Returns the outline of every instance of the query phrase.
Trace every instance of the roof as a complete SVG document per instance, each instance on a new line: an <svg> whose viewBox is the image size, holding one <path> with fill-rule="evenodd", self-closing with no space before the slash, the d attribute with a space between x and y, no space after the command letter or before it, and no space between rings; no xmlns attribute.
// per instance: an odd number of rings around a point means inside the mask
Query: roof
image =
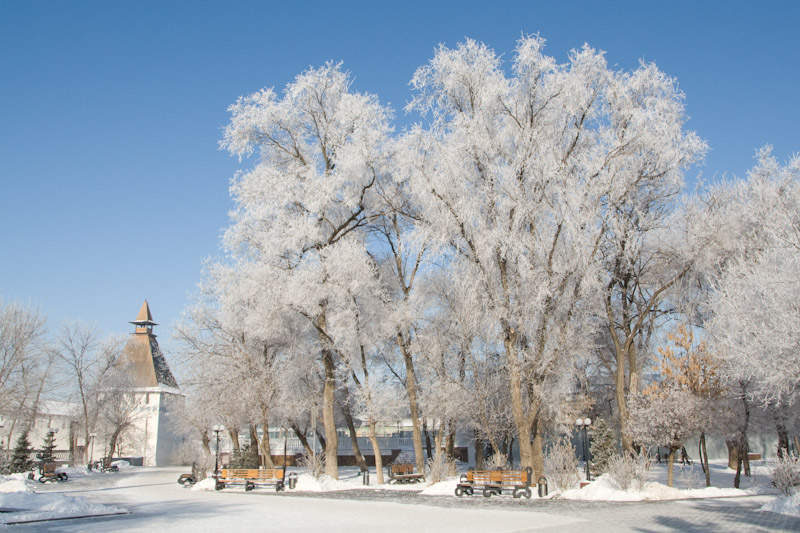
<svg viewBox="0 0 800 533"><path fill-rule="evenodd" d="M178 385L157 342L156 337L152 332L152 326L157 324L153 321L147 301L145 300L136 321L132 322L137 327L126 345L121 359L134 387L157 387L162 386L177 389Z"/></svg>
<svg viewBox="0 0 800 533"><path fill-rule="evenodd" d="M153 326L158 324L153 321L152 315L147 300L145 299L139 312L136 319L130 323L141 326L142 325Z"/></svg>

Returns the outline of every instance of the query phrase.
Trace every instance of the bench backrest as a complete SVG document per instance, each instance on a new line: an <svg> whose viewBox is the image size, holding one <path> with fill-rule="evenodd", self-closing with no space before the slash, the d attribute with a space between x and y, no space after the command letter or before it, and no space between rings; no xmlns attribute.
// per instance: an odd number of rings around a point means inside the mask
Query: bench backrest
<svg viewBox="0 0 800 533"><path fill-rule="evenodd" d="M284 476L284 471L281 469L222 469L221 474L221 478L229 480L235 480L239 479L246 480L283 480Z"/></svg>
<svg viewBox="0 0 800 533"><path fill-rule="evenodd" d="M391 465L391 475L408 475L413 474L414 470L414 465L409 463L404 464L397 464Z"/></svg>
<svg viewBox="0 0 800 533"><path fill-rule="evenodd" d="M45 463L42 468L42 474L52 474L56 472L57 467L56 463Z"/></svg>
<svg viewBox="0 0 800 533"><path fill-rule="evenodd" d="M102 467L105 468L110 468L112 465L112 457L105 457L103 458L102 459Z"/></svg>
<svg viewBox="0 0 800 533"><path fill-rule="evenodd" d="M531 478L531 468L523 470L505 470L475 471L471 470L467 472L467 481L471 483L482 484L515 485L521 485L530 486Z"/></svg>

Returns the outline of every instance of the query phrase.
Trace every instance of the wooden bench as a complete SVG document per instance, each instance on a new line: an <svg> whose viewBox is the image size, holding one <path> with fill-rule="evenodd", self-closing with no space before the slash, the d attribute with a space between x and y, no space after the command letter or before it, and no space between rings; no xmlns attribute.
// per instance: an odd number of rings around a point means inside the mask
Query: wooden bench
<svg viewBox="0 0 800 533"><path fill-rule="evenodd" d="M409 463L403 464L394 464L387 467L387 471L389 479L389 483L400 484L418 483L425 479L424 474L418 473L414 473L414 465Z"/></svg>
<svg viewBox="0 0 800 533"><path fill-rule="evenodd" d="M240 484L244 485L245 491L251 491L258 485L268 486L274 484L276 492L285 490L283 469L222 469L220 475L216 478L215 490L222 490L227 486Z"/></svg>
<svg viewBox="0 0 800 533"><path fill-rule="evenodd" d="M67 481L68 477L67 473L61 473L57 472L57 463L45 463L40 467L39 474L40 472L39 482L44 483L50 481L54 482L59 481Z"/></svg>
<svg viewBox="0 0 800 533"><path fill-rule="evenodd" d="M524 470L502 470L480 471L469 470L466 475L462 475L455 491L456 496L471 495L480 490L483 496L488 498L494 494L499 495L510 492L515 499L524 496L529 499L533 496L530 488L532 475L532 469L528 467Z"/></svg>

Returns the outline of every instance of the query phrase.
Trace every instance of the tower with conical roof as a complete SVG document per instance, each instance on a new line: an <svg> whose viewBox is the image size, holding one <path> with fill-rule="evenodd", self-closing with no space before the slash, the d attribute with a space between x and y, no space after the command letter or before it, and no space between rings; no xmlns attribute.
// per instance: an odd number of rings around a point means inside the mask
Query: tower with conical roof
<svg viewBox="0 0 800 533"><path fill-rule="evenodd" d="M153 328L158 325L153 319L147 300L145 299L135 320L130 322L135 328L117 364L127 377L127 385L137 401L136 414L132 429L132 437L125 452L134 457L142 456L144 466L165 466L177 464L179 448L182 440L175 430L175 423L173 419L176 403L183 400L176 381L158 344Z"/></svg>
<svg viewBox="0 0 800 533"><path fill-rule="evenodd" d="M135 330L125 349L125 361L127 366L126 370L129 374L132 382L136 387L166 387L177 389L178 387L153 332L153 327L159 325L153 321L148 302L144 300L136 320L129 322L135 325Z"/></svg>

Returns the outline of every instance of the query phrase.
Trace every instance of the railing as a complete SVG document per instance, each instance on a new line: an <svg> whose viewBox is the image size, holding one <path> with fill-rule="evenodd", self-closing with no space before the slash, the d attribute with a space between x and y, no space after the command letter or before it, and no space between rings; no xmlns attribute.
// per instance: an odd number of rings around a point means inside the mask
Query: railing
<svg viewBox="0 0 800 533"><path fill-rule="evenodd" d="M406 450L412 450L414 446L412 437L402 437L390 436L388 437L377 437L379 446L382 451L387 451L395 449ZM288 437L286 440L286 448L287 454L292 455L306 452L300 441L297 437ZM341 455L347 455L352 452L351 439L349 436L338 435L338 449ZM277 455L283 454L284 446L284 437L279 438L271 438L270 442L272 454ZM368 437L357 437L357 441L360 449L371 455L372 450L372 445ZM314 442L313 437L309 439L309 444L314 448ZM316 449L321 451L321 446L317 441ZM460 446L462 443L456 443Z"/></svg>

